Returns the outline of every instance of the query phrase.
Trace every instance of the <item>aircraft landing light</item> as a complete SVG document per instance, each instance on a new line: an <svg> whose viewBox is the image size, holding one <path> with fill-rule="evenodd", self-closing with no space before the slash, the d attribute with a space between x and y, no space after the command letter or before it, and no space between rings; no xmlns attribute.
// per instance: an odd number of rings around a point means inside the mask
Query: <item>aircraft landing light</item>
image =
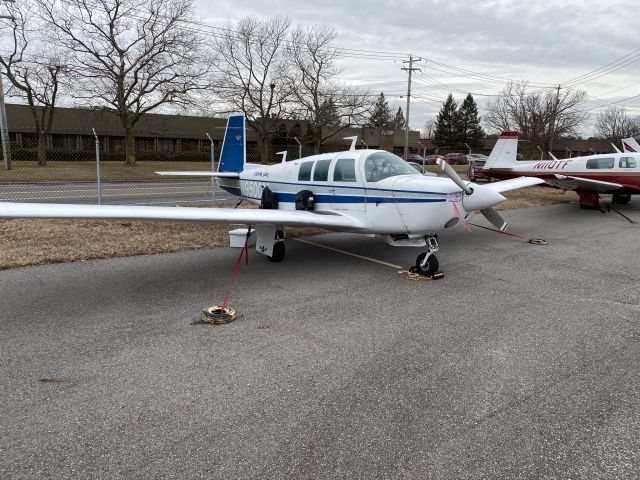
<svg viewBox="0 0 640 480"><path fill-rule="evenodd" d="M403 269L403 267L393 264L372 258L350 252L321 244L307 240L299 238L293 238L292 240L307 244L332 251L365 260L392 268L397 269Z"/></svg>

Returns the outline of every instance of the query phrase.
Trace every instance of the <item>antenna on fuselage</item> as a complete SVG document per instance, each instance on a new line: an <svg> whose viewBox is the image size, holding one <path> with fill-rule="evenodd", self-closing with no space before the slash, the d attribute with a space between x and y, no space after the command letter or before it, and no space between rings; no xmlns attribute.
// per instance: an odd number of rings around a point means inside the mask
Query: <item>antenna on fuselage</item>
<svg viewBox="0 0 640 480"><path fill-rule="evenodd" d="M622 152L612 143L611 144L612 146L616 152L617 153L624 153Z"/></svg>
<svg viewBox="0 0 640 480"><path fill-rule="evenodd" d="M349 150L350 151L355 151L358 138L357 136L352 136L350 137L345 137L342 139L347 140L351 140L351 146Z"/></svg>
<svg viewBox="0 0 640 480"><path fill-rule="evenodd" d="M548 151L548 153L552 160L557 161L558 161L557 157L554 156L551 152L552 151Z"/></svg>
<svg viewBox="0 0 640 480"><path fill-rule="evenodd" d="M282 155L282 163L285 163L286 161L287 153L289 152L285 151L280 151L282 152L276 152L277 155Z"/></svg>

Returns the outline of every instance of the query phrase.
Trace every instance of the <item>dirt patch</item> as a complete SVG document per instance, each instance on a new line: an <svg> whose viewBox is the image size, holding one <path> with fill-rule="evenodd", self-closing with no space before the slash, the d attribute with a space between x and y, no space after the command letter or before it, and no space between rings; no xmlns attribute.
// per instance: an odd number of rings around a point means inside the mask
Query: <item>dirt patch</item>
<svg viewBox="0 0 640 480"><path fill-rule="evenodd" d="M162 253L229 246L228 231L237 228L229 225L161 222L83 221L59 220L15 220L0 221L0 270L24 266L146 254ZM577 201L577 195L573 192L564 193L560 190L541 187L533 187L505 193L508 200L497 209L510 209ZM320 229L286 228L288 238L323 233Z"/></svg>

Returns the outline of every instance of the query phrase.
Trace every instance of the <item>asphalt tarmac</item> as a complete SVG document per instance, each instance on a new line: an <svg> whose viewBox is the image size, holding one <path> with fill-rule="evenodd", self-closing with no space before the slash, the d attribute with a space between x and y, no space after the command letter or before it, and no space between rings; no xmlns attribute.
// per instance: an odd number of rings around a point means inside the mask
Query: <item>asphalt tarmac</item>
<svg viewBox="0 0 640 480"><path fill-rule="evenodd" d="M240 314L235 322L220 326L193 325L201 309L223 301L239 251L223 249L44 266L0 272L0 479L170 478L386 478L433 479L526 478L623 479L640 477L640 268L640 207L637 202L621 212L639 223L632 224L616 213L581 210L575 205L559 205L504 212L513 233L548 240L546 247L474 227L471 234L460 228L440 234L442 280L411 282L388 266L289 239L284 263L274 264L252 251L231 292L230 303ZM312 237L316 243L404 266L412 264L420 249L390 247L376 239L344 233Z"/></svg>

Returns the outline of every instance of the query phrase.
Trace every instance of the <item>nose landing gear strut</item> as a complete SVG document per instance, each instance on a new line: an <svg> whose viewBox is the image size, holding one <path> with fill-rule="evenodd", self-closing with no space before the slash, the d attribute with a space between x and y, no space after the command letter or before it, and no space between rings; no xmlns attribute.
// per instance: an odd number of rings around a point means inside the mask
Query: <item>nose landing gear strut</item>
<svg viewBox="0 0 640 480"><path fill-rule="evenodd" d="M436 235L426 235L425 239L427 247L427 251L420 254L416 260L416 272L425 276L431 276L437 272L439 267L439 263L436 257L433 253L439 250L439 247Z"/></svg>

